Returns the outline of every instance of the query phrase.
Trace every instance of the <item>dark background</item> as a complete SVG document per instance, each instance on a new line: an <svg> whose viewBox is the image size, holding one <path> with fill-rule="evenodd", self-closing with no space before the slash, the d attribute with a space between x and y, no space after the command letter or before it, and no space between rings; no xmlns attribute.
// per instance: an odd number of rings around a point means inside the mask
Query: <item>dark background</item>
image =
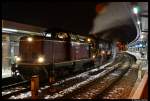
<svg viewBox="0 0 150 101"><path fill-rule="evenodd" d="M2 2L2 19L6 20L15 21L21 23L39 26L49 28L59 28L71 31L79 32L88 34L91 29L93 25L93 21L96 16L96 2L21 2L17 1L19 2Z"/></svg>

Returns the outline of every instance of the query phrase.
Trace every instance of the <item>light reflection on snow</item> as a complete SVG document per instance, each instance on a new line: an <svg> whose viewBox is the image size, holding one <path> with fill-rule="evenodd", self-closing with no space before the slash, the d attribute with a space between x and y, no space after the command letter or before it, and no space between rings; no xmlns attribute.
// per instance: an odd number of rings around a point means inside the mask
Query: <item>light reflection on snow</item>
<svg viewBox="0 0 150 101"><path fill-rule="evenodd" d="M91 72L94 72L104 68L112 63L113 62L110 62L106 64L102 66L101 66L98 68L93 69L82 73L72 77L59 81L53 84L54 86L59 85L67 81L78 78L82 77L85 78L90 75L87 75Z"/></svg>
<svg viewBox="0 0 150 101"><path fill-rule="evenodd" d="M95 72L106 67L106 66L111 64L113 62L111 62L106 64L102 66L101 66L98 68L87 71L73 77L68 78L57 82L54 84L53 84L54 86L59 85L67 81L72 80L74 79L84 77L82 78L87 78L85 81L78 83L66 89L64 89L64 90L54 94L55 95L50 96L52 95L47 95L43 98L46 99L53 99L55 98L64 96L64 95L73 91L78 88L79 88L84 85L85 85L90 82L97 78L99 78L101 76L105 75L108 71L109 70L105 70L100 73L96 75L90 76L89 78L89 73L94 72ZM14 96L14 95L9 98L10 99L22 99L26 98L31 97L31 91L29 91L25 93L21 93L17 96ZM41 89L37 91L40 93L42 92L40 91L46 89L50 87L51 86L47 85L46 86L39 88ZM18 91L19 88L16 88L18 89L12 91L2 92L2 95L8 94L13 92L14 91ZM21 88L24 89L26 88Z"/></svg>
<svg viewBox="0 0 150 101"><path fill-rule="evenodd" d="M13 88L10 88L12 89L2 91L2 96L12 93L17 92L17 91L27 89L24 87L17 87Z"/></svg>
<svg viewBox="0 0 150 101"><path fill-rule="evenodd" d="M48 99L53 99L64 96L66 94L73 92L74 90L79 88L83 86L96 79L103 76L107 73L116 68L115 66L109 69L110 70L105 70L98 74L91 76L86 80L82 82L76 84L66 89L63 89L65 90L58 92L60 93L55 93L55 94L51 96L52 95L47 95L43 98ZM92 71L95 71L99 69L102 69L100 68L96 69ZM82 77L84 75L86 75L82 73ZM88 71L88 72L92 72L90 71L92 70Z"/></svg>
<svg viewBox="0 0 150 101"><path fill-rule="evenodd" d="M31 97L31 91L27 91L29 92L21 93L19 95L15 96L14 95L9 98L10 99L22 99L26 98Z"/></svg>

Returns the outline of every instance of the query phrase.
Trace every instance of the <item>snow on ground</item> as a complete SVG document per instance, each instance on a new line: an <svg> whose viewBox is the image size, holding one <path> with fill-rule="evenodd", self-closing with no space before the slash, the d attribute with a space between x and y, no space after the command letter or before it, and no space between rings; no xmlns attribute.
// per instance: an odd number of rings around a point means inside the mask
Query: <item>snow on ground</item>
<svg viewBox="0 0 150 101"><path fill-rule="evenodd" d="M45 98L45 99L52 98L60 97L67 93L72 91L76 89L77 88L78 88L86 83L87 83L93 79L99 77L99 75L102 75L103 73L99 74L98 75L94 77L94 76L91 77L87 80L83 82L77 84L62 91L60 91L57 95L57 93L52 96L47 95ZM94 72L99 70L103 68L112 63L113 62L110 62L106 64L102 66L101 66L98 68L93 69L82 73L73 77L68 78L64 80L62 80L58 82L57 82L54 84L52 85L59 85L67 81L81 77L85 77L89 75L88 74L91 72ZM14 95L9 98L10 99L23 99L29 97L31 97L31 91L27 91L29 92L21 93L19 95L15 96ZM9 91L4 91L3 90L2 95L10 94L10 93L18 91L18 89L13 89ZM47 85L43 87L40 87L39 93L40 92L42 92L40 91L46 89L50 87L51 86ZM6 73L10 74L9 71ZM22 89L24 89L23 87Z"/></svg>
<svg viewBox="0 0 150 101"><path fill-rule="evenodd" d="M78 78L83 77L87 77L90 72L94 72L104 68L105 67L111 64L113 62L110 62L106 64L102 66L101 66L98 68L93 69L82 73L72 77L67 78L63 80L57 82L52 85L59 85L67 81Z"/></svg>
<svg viewBox="0 0 150 101"><path fill-rule="evenodd" d="M25 93L20 93L19 95L15 96L14 95L9 98L10 99L22 99L26 98L31 97L31 91L29 91Z"/></svg>
<svg viewBox="0 0 150 101"><path fill-rule="evenodd" d="M55 95L50 96L52 95L47 95L43 98L48 99L53 99L61 97L65 95L66 94L70 93L79 88L89 83L90 82L91 82L96 79L103 76L107 73L115 68L115 67L111 68L109 69L111 70L105 70L98 74L94 75L90 77L86 80L82 82L76 84L66 89L64 89L64 90L54 94ZM102 67L104 67L110 64L109 62L108 64L106 64L98 68L99 69ZM83 73L81 74L83 75L79 74L82 76L83 76L85 72ZM90 71L92 71L91 69Z"/></svg>
<svg viewBox="0 0 150 101"><path fill-rule="evenodd" d="M11 69L6 69L2 68L2 78L12 77L11 76Z"/></svg>
<svg viewBox="0 0 150 101"><path fill-rule="evenodd" d="M137 59L137 64L140 65L141 65L142 69L147 70L148 70L148 65L147 54L142 58L140 53L139 52L135 52L125 51L128 53L134 55Z"/></svg>
<svg viewBox="0 0 150 101"><path fill-rule="evenodd" d="M64 95L69 93L75 90L76 89L81 87L82 86L87 84L93 80L100 77L101 76L105 75L108 70L105 70L100 73L96 75L94 75L90 77L86 80L82 82L76 84L68 88L63 90L63 91L58 92L60 93L56 93L53 95L52 96L48 95L45 96L45 99L53 99L55 98L64 96ZM87 75L91 72L94 72L99 70L111 64L113 62L110 62L106 64L102 66L101 66L98 68L93 69L82 73L73 77L68 78L55 83L55 84L52 85L59 85L67 81L81 77L85 77L90 75ZM27 91L29 92L21 93L19 95L15 96L14 95L9 98L10 99L22 99L26 98L31 97L31 91ZM43 87L40 87L39 93L40 92L42 92L40 91L48 88L51 87L47 85ZM10 93L14 92L14 90L12 91L6 91L8 92L6 93ZM2 92L3 96L4 94L5 96L6 92Z"/></svg>
<svg viewBox="0 0 150 101"><path fill-rule="evenodd" d="M135 52L125 51L128 53L133 55L138 59L147 59L147 55L143 58L141 57L141 53L139 52Z"/></svg>

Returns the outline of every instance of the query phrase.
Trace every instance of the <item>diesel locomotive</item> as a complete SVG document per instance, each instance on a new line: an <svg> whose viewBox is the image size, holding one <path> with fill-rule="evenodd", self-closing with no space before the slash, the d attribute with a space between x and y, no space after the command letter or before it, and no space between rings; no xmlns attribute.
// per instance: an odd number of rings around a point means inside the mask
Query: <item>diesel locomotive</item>
<svg viewBox="0 0 150 101"><path fill-rule="evenodd" d="M103 61L100 61L101 57L103 57L103 60L107 57L107 58L111 56L111 49L105 48L106 44L108 45L112 44L106 41L104 45L101 41L101 46L95 42L95 38L90 36L82 36L78 34L75 34L67 32L62 32L58 31L60 32L51 32L47 33L43 36L33 35L35 36L24 36L20 38L19 47L19 56L16 57L16 63L13 67L17 69L22 77L27 80L30 80L32 75L39 75L40 81L41 82L50 80L50 82L54 81L54 77L56 81L57 80L61 78L65 78L65 77L77 74L90 69L95 68L95 64L101 65Z"/></svg>

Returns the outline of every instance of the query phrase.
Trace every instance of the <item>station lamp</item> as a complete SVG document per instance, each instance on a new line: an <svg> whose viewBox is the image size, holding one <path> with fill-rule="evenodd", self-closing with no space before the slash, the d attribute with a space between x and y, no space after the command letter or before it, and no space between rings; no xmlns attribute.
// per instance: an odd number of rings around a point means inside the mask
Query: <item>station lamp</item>
<svg viewBox="0 0 150 101"><path fill-rule="evenodd" d="M89 42L91 42L91 39L89 38L86 40Z"/></svg>
<svg viewBox="0 0 150 101"><path fill-rule="evenodd" d="M141 39L145 38L143 37L145 36L141 35Z"/></svg>
<svg viewBox="0 0 150 101"><path fill-rule="evenodd" d="M140 44L139 47L142 47L144 45Z"/></svg>
<svg viewBox="0 0 150 101"><path fill-rule="evenodd" d="M140 21L138 19L137 24L140 25Z"/></svg>

